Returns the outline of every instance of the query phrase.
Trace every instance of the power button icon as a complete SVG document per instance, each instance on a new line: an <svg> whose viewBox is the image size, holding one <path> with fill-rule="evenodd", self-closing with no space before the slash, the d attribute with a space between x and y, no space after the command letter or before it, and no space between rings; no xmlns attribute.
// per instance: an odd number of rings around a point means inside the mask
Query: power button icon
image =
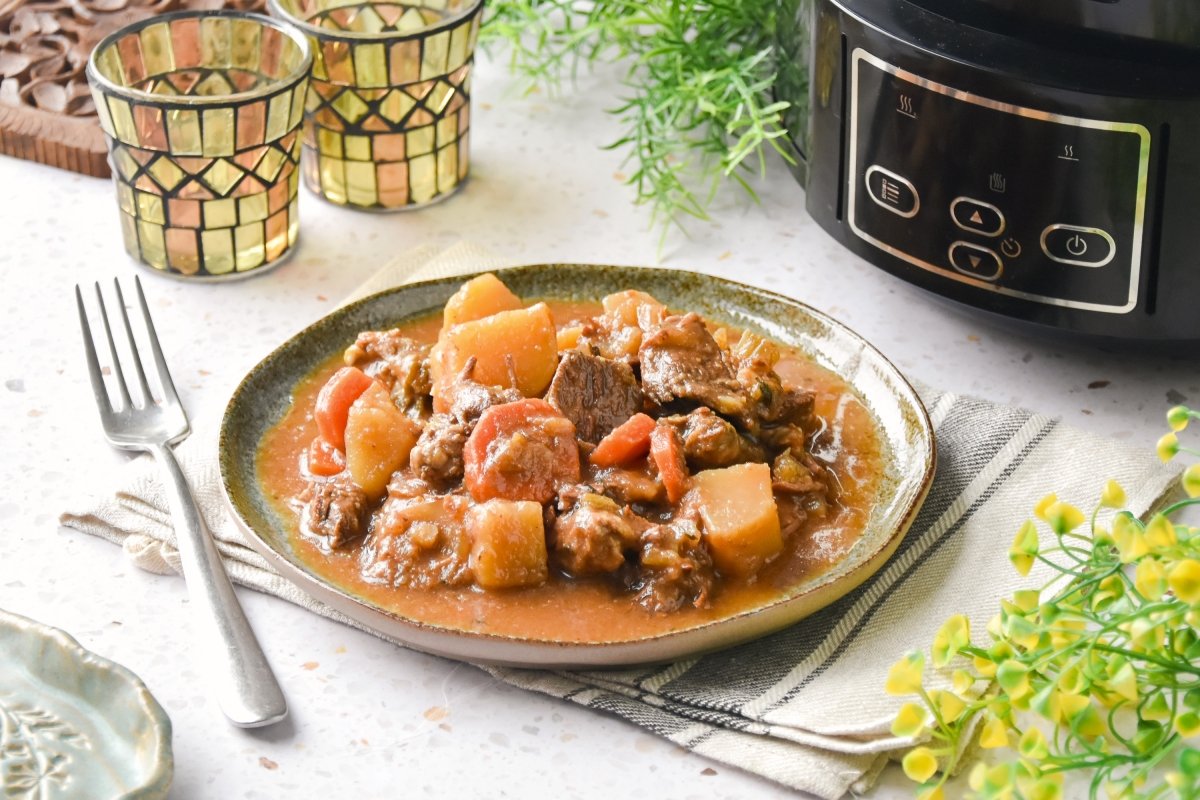
<svg viewBox="0 0 1200 800"><path fill-rule="evenodd" d="M1099 228L1061 224L1053 224L1044 229L1041 235L1040 242L1042 250L1050 260L1063 264L1087 267L1101 267L1112 261L1116 253L1116 244L1114 238L1107 232Z"/></svg>

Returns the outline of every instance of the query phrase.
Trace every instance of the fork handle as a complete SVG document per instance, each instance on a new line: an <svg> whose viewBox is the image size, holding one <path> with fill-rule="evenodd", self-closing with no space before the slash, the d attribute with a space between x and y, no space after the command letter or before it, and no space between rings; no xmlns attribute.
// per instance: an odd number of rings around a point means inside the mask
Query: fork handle
<svg viewBox="0 0 1200 800"><path fill-rule="evenodd" d="M211 535L173 451L166 445L156 445L149 448L163 469L183 573L200 630L203 656L211 659L218 702L223 712L234 725L248 728L268 725L287 717L287 703L277 680L235 594Z"/></svg>

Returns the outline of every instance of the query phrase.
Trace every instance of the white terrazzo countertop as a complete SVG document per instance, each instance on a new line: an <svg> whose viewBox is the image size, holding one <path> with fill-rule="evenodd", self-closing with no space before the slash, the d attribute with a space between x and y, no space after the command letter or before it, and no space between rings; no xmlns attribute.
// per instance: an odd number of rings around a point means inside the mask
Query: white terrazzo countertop
<svg viewBox="0 0 1200 800"><path fill-rule="evenodd" d="M280 269L243 283L192 285L148 275L132 266L122 251L112 184L0 156L0 271L8 286L0 297L4 333L0 365L0 607L67 630L85 646L134 670L148 684L175 722L176 778L172 798L221 798L455 796L620 797L773 797L786 793L774 784L692 755L617 719L498 684L471 667L401 649L283 602L243 590L238 591L290 698L290 721L263 732L240 731L225 724L189 657L189 612L182 580L141 573L112 545L57 527L57 514L86 494L106 491L126 458L103 442L82 357L71 288L76 282L141 273L183 403L193 413L222 407L241 376L277 344L324 313L391 256L425 242L449 245L464 238L532 263L550 261L655 264L659 240L622 182L621 154L599 150L618 130L602 109L615 106L620 87L610 76L590 78L561 98L516 94L498 64L483 61L476 78L472 178L460 195L421 212L378 216L337 209L301 189L302 232L299 253ZM715 212L716 223L691 225L691 237L668 240L663 265L721 275L792 295L843 320L873 342L912 378L943 388L1034 408L1083 428L1153 446L1169 403L1200 400L1200 379L1193 362L1159 356L1121 355L994 328L884 274L839 247L805 215L801 190L779 163L760 187L761 207L730 195ZM873 797L910 797L909 785L894 767Z"/></svg>

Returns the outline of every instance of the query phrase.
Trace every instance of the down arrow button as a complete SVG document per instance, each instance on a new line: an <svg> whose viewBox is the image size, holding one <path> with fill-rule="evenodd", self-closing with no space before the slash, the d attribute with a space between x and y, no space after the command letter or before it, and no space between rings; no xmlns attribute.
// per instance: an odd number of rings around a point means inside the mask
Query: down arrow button
<svg viewBox="0 0 1200 800"><path fill-rule="evenodd" d="M956 241L950 246L948 255L952 267L958 272L976 279L991 282L998 280L1003 272L1003 263L998 254L989 248L972 243L961 241Z"/></svg>

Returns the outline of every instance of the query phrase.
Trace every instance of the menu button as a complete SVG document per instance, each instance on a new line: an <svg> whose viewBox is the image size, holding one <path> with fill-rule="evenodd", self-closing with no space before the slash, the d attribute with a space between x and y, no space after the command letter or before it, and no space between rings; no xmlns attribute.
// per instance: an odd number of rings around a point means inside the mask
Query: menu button
<svg viewBox="0 0 1200 800"><path fill-rule="evenodd" d="M910 181L895 173L877 165L873 165L865 172L865 183L869 195L876 204L904 218L913 218L920 208L920 199L915 187Z"/></svg>

